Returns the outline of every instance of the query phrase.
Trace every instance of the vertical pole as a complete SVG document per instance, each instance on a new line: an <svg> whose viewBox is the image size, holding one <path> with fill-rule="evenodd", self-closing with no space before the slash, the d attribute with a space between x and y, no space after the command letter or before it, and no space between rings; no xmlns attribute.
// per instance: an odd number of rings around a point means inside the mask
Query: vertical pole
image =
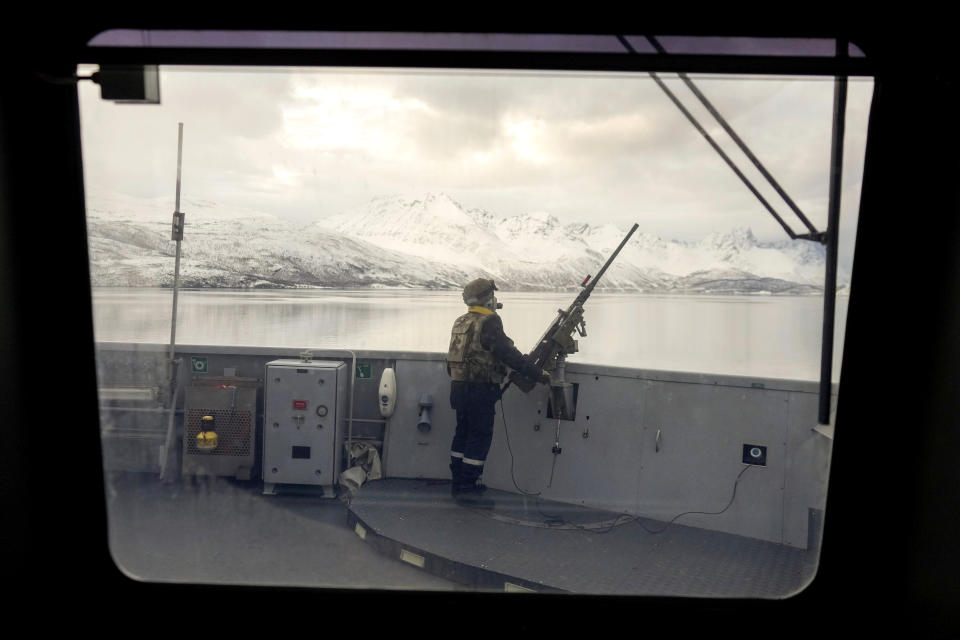
<svg viewBox="0 0 960 640"><path fill-rule="evenodd" d="M179 274L184 217L180 210L181 173L182 155L183 123L178 123L178 141L177 164L176 195L175 204L173 238L176 242L175 267L173 290L173 301L169 357L171 386L174 382L174 365L178 299Z"/></svg>
<svg viewBox="0 0 960 640"><path fill-rule="evenodd" d="M823 330L821 364L821 375L818 423L824 425L830 424L830 416L835 317L836 288L838 249L838 228L840 209L844 128L847 88L847 77L836 77L834 87L833 132L831 162L826 249L826 270L824 292ZM837 39L837 57L845 57L848 44L845 40Z"/></svg>
<svg viewBox="0 0 960 640"><path fill-rule="evenodd" d="M173 297L170 344L167 370L168 376L166 399L169 404L169 414L166 438L162 449L160 478L164 483L173 480L171 471L173 460L173 453L175 449L175 416L177 400L179 362L175 358L175 347L178 301L179 272L184 221L184 214L179 210L180 204L182 152L183 123L178 123L178 141L175 210L173 214L171 238L176 241L175 269L173 288Z"/></svg>

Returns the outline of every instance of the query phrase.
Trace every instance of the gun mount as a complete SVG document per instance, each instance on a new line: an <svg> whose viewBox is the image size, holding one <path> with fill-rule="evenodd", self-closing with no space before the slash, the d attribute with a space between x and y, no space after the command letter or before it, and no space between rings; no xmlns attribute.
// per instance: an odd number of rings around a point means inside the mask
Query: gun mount
<svg viewBox="0 0 960 640"><path fill-rule="evenodd" d="M573 386L565 381L565 367L566 357L578 351L578 342L574 335L574 331L581 337L586 337L586 323L584 317L584 305L601 278L628 241L639 225L635 223L623 240L594 277L587 275L581 284L582 290L567 309L558 309L558 315L550 324L529 355L538 367L551 373L553 380L551 384L551 398L554 409L553 413L559 418L572 419L574 397ZM531 391L537 383L514 371L510 373L509 380L501 390L501 395L512 383L526 393Z"/></svg>

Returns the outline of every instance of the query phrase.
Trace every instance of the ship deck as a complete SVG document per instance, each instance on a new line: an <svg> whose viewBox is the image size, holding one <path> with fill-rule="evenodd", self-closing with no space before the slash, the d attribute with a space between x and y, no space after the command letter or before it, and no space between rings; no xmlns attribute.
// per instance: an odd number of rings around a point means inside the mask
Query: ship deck
<svg viewBox="0 0 960 640"><path fill-rule="evenodd" d="M274 496L263 496L261 484L218 478L186 478L165 485L149 474L115 473L108 478L111 548L116 563L128 575L140 581L239 585L431 591L530 591L554 593L751 598L782 598L802 589L815 572L816 552L730 534L640 518L619 517L615 514L491 489L487 493L497 503L493 511L458 507L449 496L449 481L389 479L368 482L349 500L332 499L304 489L289 488Z"/></svg>

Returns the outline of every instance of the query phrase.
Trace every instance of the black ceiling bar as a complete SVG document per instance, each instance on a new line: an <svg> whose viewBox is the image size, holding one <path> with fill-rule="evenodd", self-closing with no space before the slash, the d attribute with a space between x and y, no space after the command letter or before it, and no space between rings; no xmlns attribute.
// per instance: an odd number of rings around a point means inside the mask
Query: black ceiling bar
<svg viewBox="0 0 960 640"><path fill-rule="evenodd" d="M718 122L771 185L806 226L811 234L818 234L819 232L763 165L706 97L690 79L686 73L678 72L679 76L691 91ZM654 36L644 36L661 55L667 53ZM790 234L793 239L799 236Z"/></svg>
<svg viewBox="0 0 960 640"><path fill-rule="evenodd" d="M290 66L396 68L405 67L447 69L519 70L618 72L641 72L655 70L662 72L715 73L778 75L834 76L840 72L849 76L870 76L874 73L871 61L865 58L848 58L842 63L831 57L735 55L724 56L691 54L663 56L655 53L592 53L574 52L441 50L425 51L394 49L260 49L186 47L84 46L76 51L77 62L87 64L136 64L242 66ZM36 60L42 61L45 55L42 50L36 50Z"/></svg>
<svg viewBox="0 0 960 640"><path fill-rule="evenodd" d="M775 219L779 222L791 239L797 238L797 236L785 221L781 218L767 201L699 123L695 118L654 72L648 72L650 76L714 149ZM629 51L634 52L633 48L624 37L618 35L619 39Z"/></svg>

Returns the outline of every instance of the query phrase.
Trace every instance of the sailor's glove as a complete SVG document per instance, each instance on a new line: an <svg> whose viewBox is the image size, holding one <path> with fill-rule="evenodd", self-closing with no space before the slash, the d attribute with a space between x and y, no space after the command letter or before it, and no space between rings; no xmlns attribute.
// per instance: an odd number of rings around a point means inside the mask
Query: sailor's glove
<svg viewBox="0 0 960 640"><path fill-rule="evenodd" d="M545 384L552 384L552 377L548 371L542 370L539 378L538 379L539 382Z"/></svg>

